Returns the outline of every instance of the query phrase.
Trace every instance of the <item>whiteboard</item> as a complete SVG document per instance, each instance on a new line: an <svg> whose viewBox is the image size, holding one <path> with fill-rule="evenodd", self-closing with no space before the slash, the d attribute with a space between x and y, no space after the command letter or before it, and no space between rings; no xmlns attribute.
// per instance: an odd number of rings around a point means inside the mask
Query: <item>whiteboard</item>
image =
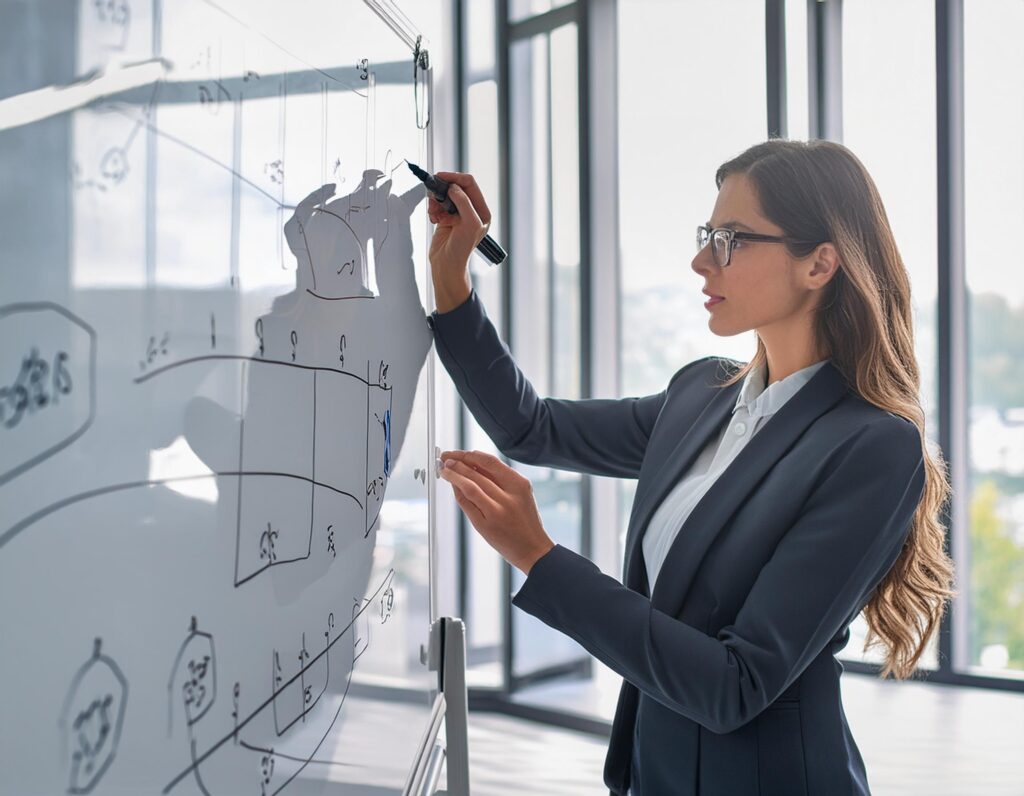
<svg viewBox="0 0 1024 796"><path fill-rule="evenodd" d="M3 793L192 794L399 793L428 719L437 680L420 658L432 617L430 550L434 467L424 192L402 159L429 165L429 75L404 39L371 6L354 0L300 0L296 2L83 0L64 9L5 4L0 12L3 51L26 66L0 76L0 367L0 777Z"/></svg>

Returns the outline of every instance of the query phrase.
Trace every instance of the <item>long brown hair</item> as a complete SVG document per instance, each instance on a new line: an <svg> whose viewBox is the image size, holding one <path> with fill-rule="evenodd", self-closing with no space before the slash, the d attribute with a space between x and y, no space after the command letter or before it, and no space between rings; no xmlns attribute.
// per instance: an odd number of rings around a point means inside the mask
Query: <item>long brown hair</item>
<svg viewBox="0 0 1024 796"><path fill-rule="evenodd" d="M911 677L952 596L954 567L945 550L945 530L938 517L951 490L941 451L930 452L925 434L925 415L919 399L920 377L914 350L910 283L877 188L861 161L844 145L824 140L799 141L773 139L753 146L719 167L715 179L719 189L727 175L742 173L753 183L764 216L784 230L783 234L799 241L831 241L838 251L840 267L825 287L813 318L816 340L857 394L874 405L912 421L920 431L926 482L902 551L863 609L869 626L865 648L883 645L886 653L879 677ZM754 357L725 383L734 384L754 368L767 364L766 349L759 337ZM807 257L819 244L785 243L792 257Z"/></svg>

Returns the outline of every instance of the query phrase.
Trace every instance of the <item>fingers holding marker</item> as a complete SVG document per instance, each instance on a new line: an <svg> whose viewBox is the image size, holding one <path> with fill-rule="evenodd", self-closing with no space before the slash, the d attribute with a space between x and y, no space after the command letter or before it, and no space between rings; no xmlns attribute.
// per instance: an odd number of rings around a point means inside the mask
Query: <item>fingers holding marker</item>
<svg viewBox="0 0 1024 796"><path fill-rule="evenodd" d="M428 216L433 224L451 225L456 223L457 217L453 214L449 214L445 209L443 205L434 198L433 194L428 193L428 204L427 208Z"/></svg>
<svg viewBox="0 0 1024 796"><path fill-rule="evenodd" d="M471 174L456 172L438 171L436 176L448 183L459 186L468 198L475 209L479 219L483 225L489 225L491 220L491 214L482 193L475 179ZM459 206L459 213L464 212ZM451 188L448 193L451 197Z"/></svg>
<svg viewBox="0 0 1024 796"><path fill-rule="evenodd" d="M457 185L450 185L448 192L448 197L455 205L458 211L458 216L471 226L483 227L483 223L468 195Z"/></svg>

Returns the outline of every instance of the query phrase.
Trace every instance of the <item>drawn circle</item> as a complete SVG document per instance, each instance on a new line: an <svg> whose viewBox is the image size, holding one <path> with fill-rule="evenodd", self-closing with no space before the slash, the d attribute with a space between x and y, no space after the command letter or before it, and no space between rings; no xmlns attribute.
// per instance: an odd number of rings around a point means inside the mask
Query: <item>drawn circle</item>
<svg viewBox="0 0 1024 796"><path fill-rule="evenodd" d="M114 147L106 152L101 161L100 170L103 177L116 184L122 182L130 170L126 151L120 147Z"/></svg>

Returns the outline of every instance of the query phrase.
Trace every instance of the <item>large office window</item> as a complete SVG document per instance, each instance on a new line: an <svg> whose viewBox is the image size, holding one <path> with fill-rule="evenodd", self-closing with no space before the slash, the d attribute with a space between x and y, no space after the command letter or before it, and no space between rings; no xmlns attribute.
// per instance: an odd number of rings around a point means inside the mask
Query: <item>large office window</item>
<svg viewBox="0 0 1024 796"><path fill-rule="evenodd" d="M491 235L506 244L511 256L498 268L477 257L471 258L470 276L491 320L509 344L517 363L540 396L581 397L580 186L579 74L578 29L572 14L534 24L529 17L566 3L512 4L462 0L464 109L461 134L464 169L474 174L492 209ZM585 669L589 657L575 642L523 612L510 610L509 599L525 581L520 571L508 567L465 521L463 544L466 581L463 586L470 685L487 689L514 689L528 681ZM583 479L579 474L511 462L531 480L546 530L557 543L584 553ZM464 447L500 454L469 413L463 412ZM502 60L508 58L508 135L503 136L498 124L503 115ZM508 156L509 186L503 186L502 156ZM508 202L509 231L502 230L503 205ZM518 20L531 22L528 35L514 24Z"/></svg>
<svg viewBox="0 0 1024 796"><path fill-rule="evenodd" d="M696 226L709 220L717 195L714 177L717 166L766 137L766 107L764 1L744 0L728 3L666 3L653 0L619 2L619 159L621 262L621 394L644 395L662 391L673 373L691 360L713 354L747 361L757 347L753 332L727 339L711 334L702 292L705 280L692 270ZM635 489L635 481L624 481L621 498L620 554Z"/></svg>
<svg viewBox="0 0 1024 796"><path fill-rule="evenodd" d="M921 394L930 446L937 445L936 336L937 327L936 214L937 199L936 164L935 34L934 3L929 0L905 0L899 4L878 0L860 0L843 4L843 142L863 162L879 190L899 250L910 277L915 327L915 351L921 375ZM876 662L883 660L882 648L863 649L868 627L862 613L851 626L851 639L840 654L843 658ZM937 634L920 660L921 667L937 668ZM898 120L898 127L879 120Z"/></svg>
<svg viewBox="0 0 1024 796"><path fill-rule="evenodd" d="M559 7L569 4L573 0L509 0L508 6L509 10L509 21L514 22L518 21L547 12Z"/></svg>
<svg viewBox="0 0 1024 796"><path fill-rule="evenodd" d="M1024 277L1016 232L1024 216L1024 103L1024 53L1019 44L1024 28L1024 5L1018 0L990 0L986 3L966 2L964 22L964 70L966 270L968 306L969 438L969 561L958 561L959 577L968 608L968 664L974 674L1024 676L1024 367Z"/></svg>
<svg viewBox="0 0 1024 796"><path fill-rule="evenodd" d="M947 124L938 118L937 65L953 64L952 93L960 91L956 35L937 49L936 5L929 0L843 2L841 17L805 0L784 0L785 56L767 38L766 12L781 10L760 0L676 4L659 0L621 0L615 5L616 41L587 52L585 17L577 6L543 0L498 2L498 48L488 67L469 67L467 101L478 115L508 99L508 131L479 128L467 141L471 168L492 174L494 192L506 201L511 260L500 277L476 265L474 280L487 291L492 318L505 306L511 312L503 325L518 363L541 395L579 398L603 357L613 357L622 397L657 393L680 366L712 353L746 362L757 348L754 332L722 339L709 332L700 276L692 271L694 226L709 219L717 196L716 167L768 136L767 119L783 116L790 139L806 140L811 130L824 129L851 149L875 180L911 283L915 338L929 446L937 453L940 428L956 404L940 391L943 367L967 351L969 392L967 425L968 449L942 451L955 464L967 459L963 521L952 519L957 583L956 622L945 619L957 660L939 656L940 636L933 635L920 662L931 680L1015 688L1024 668L1024 399L1017 362L1024 356L1024 286L1003 224L1024 214L1024 155L1017 142L1024 129L1024 110L1008 100L1024 92L1024 56L1012 44L1024 31L1024 6L1017 0L965 3L966 196L960 196L954 161L949 184L939 183L945 159L956 161L956 148L938 161ZM534 483L547 528L559 542L578 550L600 546L606 571L621 577L609 564L613 540L590 536L587 499L608 484L559 471L517 465ZM513 691L537 675L573 670L582 649L509 606L501 593L505 669ZM618 198L617 329L617 351L595 348L609 313L597 311L603 283L580 257L580 241L593 241L597 226L586 208L610 184ZM592 69L596 53L616 53L615 143L618 163L588 170L589 197L580 193L580 153L596 152L593 119L580 119L579 108L597 108L601 83L580 67L579 52ZM954 213L966 206L966 339L940 302L950 278L944 245L943 207ZM861 614L841 655L855 671L875 672L885 649L863 650L868 625ZM636 481L612 482L619 499L615 527L618 568ZM518 590L522 576L485 566L473 589ZM813 41L837 44L841 32L841 63L810 46ZM586 706L607 720L614 705L603 696ZM592 668L594 683L619 681L605 666ZM765 71L781 57L786 76ZM956 335L946 343L939 332L949 327ZM479 549L475 566L494 554ZM507 57L508 73L492 67ZM770 97L782 105L768 114Z"/></svg>
<svg viewBox="0 0 1024 796"><path fill-rule="evenodd" d="M497 77L495 9L493 0L463 0L462 5L463 24L464 110L462 114L463 170L474 175L492 211L490 234L498 241L505 241L500 212L501 196L499 137L499 99ZM467 675L470 686L497 687L503 684L501 665L503 643L503 602L499 585L502 581L502 560L464 517L460 517L465 558L462 611L467 630ZM475 254L470 260L471 281L492 322L499 331L504 327L504 303L501 268L492 266ZM499 455L499 451L463 405L464 448Z"/></svg>
<svg viewBox="0 0 1024 796"><path fill-rule="evenodd" d="M512 348L519 366L540 395L579 399L581 335L580 304L579 104L577 26L571 22L539 34L513 41L510 46L510 175L513 249L517 252L511 271L513 305ZM581 476L577 473L519 464L514 465L531 480L547 533L559 544L583 553ZM513 644L513 675L520 679L585 659L586 655L571 638L555 631L528 614L517 611L512 614ZM519 589L526 578L517 570L513 570L513 592Z"/></svg>

